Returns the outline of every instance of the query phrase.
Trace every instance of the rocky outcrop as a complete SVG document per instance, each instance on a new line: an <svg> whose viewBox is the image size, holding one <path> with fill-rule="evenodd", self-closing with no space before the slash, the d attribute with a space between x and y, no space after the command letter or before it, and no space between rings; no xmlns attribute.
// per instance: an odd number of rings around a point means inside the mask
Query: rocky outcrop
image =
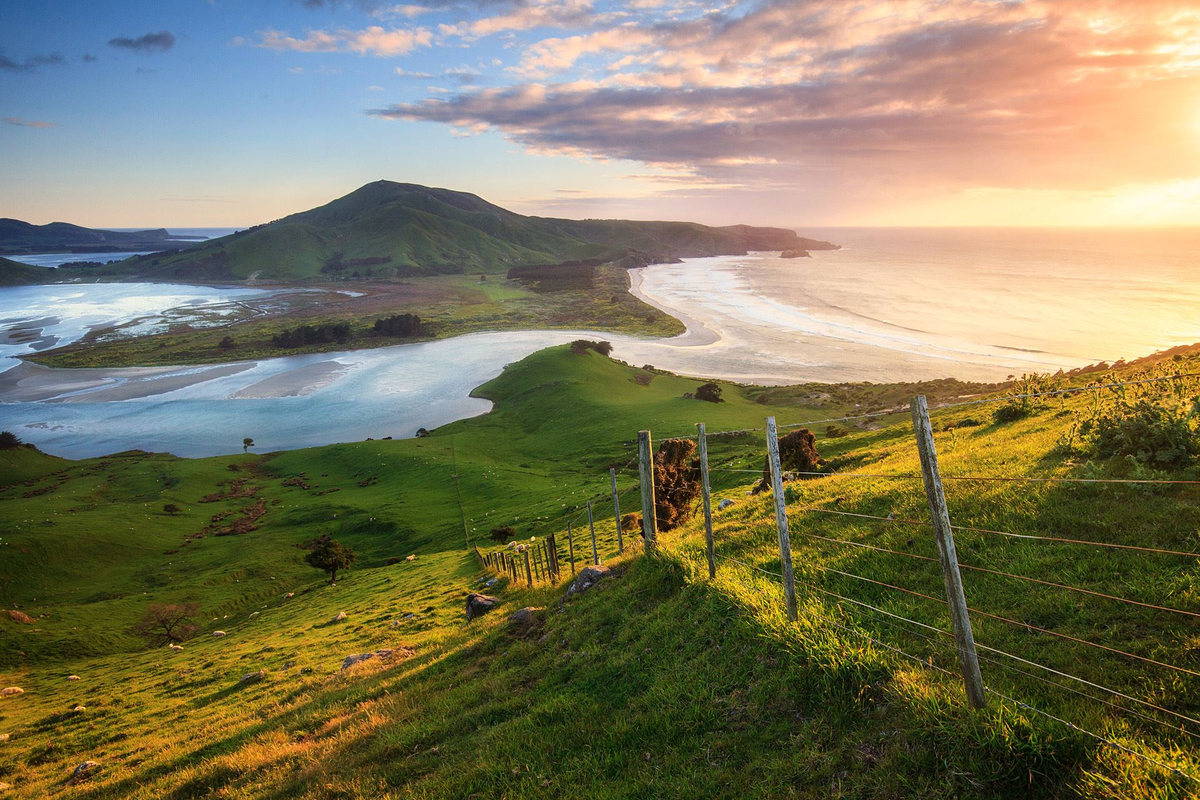
<svg viewBox="0 0 1200 800"><path fill-rule="evenodd" d="M72 784L76 784L91 777L98 769L99 763L93 760L88 760L78 765L77 765L73 771L68 783Z"/></svg>
<svg viewBox="0 0 1200 800"><path fill-rule="evenodd" d="M239 685L246 685L263 681L267 677L267 672L264 668L255 672L245 674L238 681Z"/></svg>
<svg viewBox="0 0 1200 800"><path fill-rule="evenodd" d="M467 596L466 603L466 618L468 622L492 610L499 603L498 598L472 593Z"/></svg>
<svg viewBox="0 0 1200 800"><path fill-rule="evenodd" d="M788 249L781 252L780 258L784 259L807 258L811 258L811 254L807 250L801 249Z"/></svg>
<svg viewBox="0 0 1200 800"><path fill-rule="evenodd" d="M600 581L612 575L612 570L607 567L599 565L585 567L579 573L568 589L567 594L569 596L580 594L590 589Z"/></svg>

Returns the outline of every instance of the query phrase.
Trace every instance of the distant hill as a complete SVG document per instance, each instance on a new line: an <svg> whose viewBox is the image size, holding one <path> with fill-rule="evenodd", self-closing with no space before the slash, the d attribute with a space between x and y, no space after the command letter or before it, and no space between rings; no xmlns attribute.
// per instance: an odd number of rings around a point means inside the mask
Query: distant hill
<svg viewBox="0 0 1200 800"><path fill-rule="evenodd" d="M120 232L88 228L61 222L39 225L8 218L0 218L0 255L15 255L45 253L100 253L139 250L160 250L173 245L178 246L188 244L175 238L165 229L148 230L135 232Z"/></svg>
<svg viewBox="0 0 1200 800"><path fill-rule="evenodd" d="M672 261L684 257L745 254L748 250L837 249L835 244L800 237L792 230L741 225L714 227L685 222L648 222L617 220L574 220L523 216L487 202L472 193L378 180L323 206L172 253L160 253L129 259L116 265L84 268L89 276L169 280L324 279L409 276L505 271L514 266L560 263L570 261L620 261L631 266Z"/></svg>
<svg viewBox="0 0 1200 800"><path fill-rule="evenodd" d="M0 257L0 287L41 284L53 282L57 276L55 270L28 265Z"/></svg>

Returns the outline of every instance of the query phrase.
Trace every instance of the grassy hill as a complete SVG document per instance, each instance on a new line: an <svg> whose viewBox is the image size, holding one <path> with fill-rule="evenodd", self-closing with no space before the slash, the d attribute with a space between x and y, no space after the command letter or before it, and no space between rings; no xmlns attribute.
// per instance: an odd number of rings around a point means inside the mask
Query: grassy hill
<svg viewBox="0 0 1200 800"><path fill-rule="evenodd" d="M514 266L594 260L646 264L682 257L745 253L749 249L830 249L830 243L800 238L791 230L742 226L712 227L682 222L643 222L612 220L569 220L523 216L493 205L470 193L379 180L325 205L184 250L132 258L118 265L85 268L88 276L197 281L262 279L301 280L503 272Z"/></svg>
<svg viewBox="0 0 1200 800"><path fill-rule="evenodd" d="M794 482L788 492L802 608L798 625L782 618L770 497L746 495L762 465L761 419L773 413L784 424L840 413L806 404L801 394L726 385L719 406L682 398L700 383L554 347L520 362L478 391L497 403L492 414L443 427L427 439L357 443L276 454L188 460L136 452L70 463L25 450L5 451L0 492L0 605L28 613L34 624L0 618L0 683L26 688L25 695L0 701L0 779L28 798L58 793L75 765L92 758L100 765L70 796L195 797L696 797L1186 797L1191 784L1023 708L995 701L984 713L967 711L958 682L924 665L953 669L953 652L835 595L935 627L947 625L939 605L842 577L830 569L938 595L938 565L906 557L934 553L927 531L902 524L921 515L923 502L906 415L871 419L818 442L828 470L862 477ZM981 528L1196 552L1200 513L1193 484L948 483L954 521ZM1093 454L1071 431L1097 400L1087 391L994 422L988 406L966 406L934 415L944 475L1196 480L1196 466L1157 467ZM735 505L717 515L719 577L707 580L699 520L664 536L659 556L645 559L635 543L617 560L606 469L617 464L623 511L637 511L632 440L635 430L686 435L697 420L727 434L711 438L715 492ZM981 573L964 573L972 607L1192 669L1199 669L1195 621ZM1196 559L962 532L962 562L1079 585L1141 601L1200 611ZM484 574L465 543L488 547L487 530L511 523L522 537L557 532L565 561L565 519L582 535L580 505L595 500L600 551L621 574L560 608L561 587L493 586L503 609L463 627L461 600ZM1194 717L1200 709L1195 680L1071 642L977 617L978 641ZM1191 773L1198 767L1186 737L1124 713L1125 701L1109 707L985 662L988 685ZM128 629L149 603L190 599L201 603L204 630L180 652L146 648ZM300 544L326 532L358 550L360 561L331 587L302 562ZM212 524L227 525L261 502L265 513L250 533L191 537ZM530 630L511 627L505 614L524 605L543 606ZM398 652L342 672L343 656L381 648ZM1200 361L1190 353L1174 363L1138 367L1196 372ZM805 512L814 506L883 520ZM1134 376L1129 368L1078 380ZM863 637L905 650L912 662ZM241 684L240 677L264 669L262 680Z"/></svg>
<svg viewBox="0 0 1200 800"><path fill-rule="evenodd" d="M51 282L55 276L55 271L41 267L32 266L0 257L0 287L8 286L31 285Z"/></svg>

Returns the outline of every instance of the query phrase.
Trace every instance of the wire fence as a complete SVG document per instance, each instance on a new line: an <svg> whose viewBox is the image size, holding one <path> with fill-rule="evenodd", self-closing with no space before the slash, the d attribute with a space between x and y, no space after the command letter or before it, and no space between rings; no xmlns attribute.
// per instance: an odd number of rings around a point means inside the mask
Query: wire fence
<svg viewBox="0 0 1200 800"><path fill-rule="evenodd" d="M751 587L775 583L792 619L805 618L927 671L938 681L962 687L973 706L1000 703L1071 730L1195 787L1200 785L1194 758L1182 757L1200 736L1200 541L1200 494L1200 479L1162 473L1134 476L997 474L1013 460L995 456L991 432L977 427L971 447L958 452L951 429L935 434L929 413L1045 397L1074 398L1200 377L1190 374L948 403L931 409L914 399L910 425L892 424L873 440L873 461L856 460L851 441L828 464L807 466L780 456L771 441L782 443L806 425L896 416L897 409L779 426L767 419L765 442L740 430L681 436L700 445L697 486L643 485L639 477L621 488L636 463L642 476L651 474L649 431L639 437L640 455L608 474L608 484L568 510L564 528L540 542L511 544L479 555L487 566L517 582L557 581L580 563L596 563L632 544L654 547L659 505L679 496L705 532L710 574ZM1135 502L1103 493L1143 491L1175 491L1174 503ZM623 531L622 512L634 506L656 509L639 531ZM599 517L604 516L603 546L594 544ZM942 449L947 475L940 469L934 441ZM679 552L692 553L686 534Z"/></svg>

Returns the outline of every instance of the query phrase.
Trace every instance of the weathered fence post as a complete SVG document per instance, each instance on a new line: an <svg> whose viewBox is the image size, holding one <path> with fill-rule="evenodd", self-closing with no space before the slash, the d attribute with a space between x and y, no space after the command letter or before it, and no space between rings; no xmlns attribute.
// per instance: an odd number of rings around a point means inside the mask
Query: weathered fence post
<svg viewBox="0 0 1200 800"><path fill-rule="evenodd" d="M702 495L706 539L707 555L710 579L715 578L716 569L715 562L715 553L712 520L708 455L706 439L706 428L704 423L698 423L698 437Z"/></svg>
<svg viewBox="0 0 1200 800"><path fill-rule="evenodd" d="M615 468L610 468L610 476L617 536L618 546L618 555L623 554L623 533L621 523L621 516L619 498L617 487L616 474Z"/></svg>
<svg viewBox="0 0 1200 800"><path fill-rule="evenodd" d="M940 559L960 665L964 680L967 697L973 708L985 708L986 697L982 680L958 563L952 528L939 471L932 429L925 396L915 396L910 403L915 435L920 456L924 484Z"/></svg>
<svg viewBox="0 0 1200 800"><path fill-rule="evenodd" d="M573 548L572 521L568 519L567 527L569 551L569 559L573 577L576 574L575 565L575 560Z"/></svg>
<svg viewBox="0 0 1200 800"><path fill-rule="evenodd" d="M788 619L794 622L797 618L797 603L792 562L786 505L779 454L776 421L774 417L768 417L766 421L766 433L769 463L771 476L784 588Z"/></svg>
<svg viewBox="0 0 1200 800"><path fill-rule="evenodd" d="M533 576L531 566L531 559L529 550L527 546L524 552L524 562L527 581L527 585L532 586L533 582Z"/></svg>
<svg viewBox="0 0 1200 800"><path fill-rule="evenodd" d="M542 561L542 550L540 542L534 545L534 562L536 578L540 581L543 580L544 572Z"/></svg>
<svg viewBox="0 0 1200 800"><path fill-rule="evenodd" d="M555 534L552 533L548 535L548 546L552 564L552 568L555 580L559 579L560 573L557 550L557 543Z"/></svg>
<svg viewBox="0 0 1200 800"><path fill-rule="evenodd" d="M643 525L643 536L646 548L653 548L657 530L656 521L654 470L651 434L649 430L638 432L639 470Z"/></svg>
<svg viewBox="0 0 1200 800"><path fill-rule="evenodd" d="M553 580L553 567L549 547L547 540L542 540L542 549L545 560L546 568L547 580Z"/></svg>
<svg viewBox="0 0 1200 800"><path fill-rule="evenodd" d="M593 557L593 565L599 565L597 545L593 518L591 500L587 501L587 511L589 526Z"/></svg>

